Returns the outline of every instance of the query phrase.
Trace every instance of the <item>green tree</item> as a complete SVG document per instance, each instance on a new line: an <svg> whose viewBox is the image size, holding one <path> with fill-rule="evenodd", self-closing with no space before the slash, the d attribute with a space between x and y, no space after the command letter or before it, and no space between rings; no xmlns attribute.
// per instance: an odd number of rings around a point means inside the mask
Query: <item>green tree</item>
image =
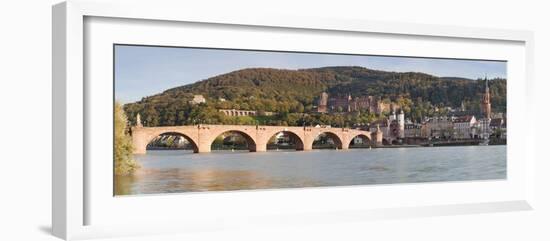
<svg viewBox="0 0 550 241"><path fill-rule="evenodd" d="M123 110L121 105L116 101L114 108L114 151L115 173L117 175L127 175L131 174L140 167L138 163L133 159L132 155L133 151L133 147L131 139L127 132L127 125L128 123L126 115Z"/></svg>

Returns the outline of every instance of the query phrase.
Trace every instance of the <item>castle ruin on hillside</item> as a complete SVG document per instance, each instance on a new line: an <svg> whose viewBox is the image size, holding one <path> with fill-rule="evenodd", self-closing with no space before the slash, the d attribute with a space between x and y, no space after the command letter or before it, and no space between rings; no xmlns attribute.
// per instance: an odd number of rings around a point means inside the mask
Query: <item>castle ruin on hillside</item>
<svg viewBox="0 0 550 241"><path fill-rule="evenodd" d="M329 96L327 92L322 92L319 97L317 112L321 113L336 112L350 112L357 111L366 110L372 113L380 113L390 111L391 105L390 103L384 103L379 96L358 96L353 99L351 95L345 96Z"/></svg>

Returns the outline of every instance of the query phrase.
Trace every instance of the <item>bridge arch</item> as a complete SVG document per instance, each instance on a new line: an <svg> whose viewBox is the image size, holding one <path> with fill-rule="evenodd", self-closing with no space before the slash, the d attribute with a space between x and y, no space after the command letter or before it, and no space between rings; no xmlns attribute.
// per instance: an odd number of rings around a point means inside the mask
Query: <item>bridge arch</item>
<svg viewBox="0 0 550 241"><path fill-rule="evenodd" d="M163 131L165 132L160 132L151 134L146 140L145 145L145 150L148 150L153 149L151 145L153 144L152 142L161 138L164 136L178 136L188 141L192 149L195 153L199 152L198 146L196 142L189 136L181 132L175 131Z"/></svg>
<svg viewBox="0 0 550 241"><path fill-rule="evenodd" d="M255 152L257 147L256 140L249 134L245 131L233 129L223 131L217 134L218 135L213 135L213 138L211 142L210 140L210 150L215 144L216 140L220 140L218 138L225 135L234 136L235 134L242 137L246 143L246 148L251 152ZM225 141L226 137L224 137L222 141Z"/></svg>
<svg viewBox="0 0 550 241"><path fill-rule="evenodd" d="M348 143L350 148L359 148L370 147L371 145L371 138L369 135L362 133L355 135L350 138L350 142ZM360 138L361 142L359 143L356 142L357 137L358 138Z"/></svg>
<svg viewBox="0 0 550 241"><path fill-rule="evenodd" d="M343 149L344 145L343 138L341 137L337 134L331 131L321 131L313 138L312 143L312 149L316 149L333 146L338 149ZM323 136L327 137L326 141L322 139ZM329 143L331 139L333 143Z"/></svg>
<svg viewBox="0 0 550 241"><path fill-rule="evenodd" d="M285 145L281 145L281 143L273 143L273 141L278 142L282 140L274 140L272 139L280 134L284 135L283 136L284 143L286 143L291 147L286 149L291 149L293 146L295 150L300 151L304 150L304 141L302 137L298 134L290 130L282 129L284 130L279 130L272 133L268 136L268 141L266 141L266 150L269 149L282 148L286 148ZM275 147L276 148L269 148L270 146Z"/></svg>

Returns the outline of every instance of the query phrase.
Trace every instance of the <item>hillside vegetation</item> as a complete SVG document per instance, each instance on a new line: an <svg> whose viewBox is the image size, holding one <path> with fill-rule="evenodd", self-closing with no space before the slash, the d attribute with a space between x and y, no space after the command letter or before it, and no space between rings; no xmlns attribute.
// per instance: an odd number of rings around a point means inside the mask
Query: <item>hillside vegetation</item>
<svg viewBox="0 0 550 241"><path fill-rule="evenodd" d="M135 114L140 113L145 126L179 125L199 123L224 124L310 125L315 124L349 125L353 123L368 122L380 117L372 113L334 114L329 115L312 113L319 95L324 90L332 96L342 96L350 94L354 97L364 95L379 96L386 101L397 103L404 108L406 115L416 121L423 117L444 114L440 107L459 107L463 103L468 112L479 113L479 99L485 85L484 81L452 77L438 77L422 73L407 72L403 73L373 70L361 67L343 66L295 70L262 68L244 69L217 76L191 84L169 89L156 95L145 97L138 102L126 104L124 108L131 123L135 123ZM506 79L491 79L490 83L493 111L506 112ZM219 113L216 109L235 109L277 112L276 116L244 117L229 117ZM203 95L207 100L206 104L193 105L188 102L197 94Z"/></svg>

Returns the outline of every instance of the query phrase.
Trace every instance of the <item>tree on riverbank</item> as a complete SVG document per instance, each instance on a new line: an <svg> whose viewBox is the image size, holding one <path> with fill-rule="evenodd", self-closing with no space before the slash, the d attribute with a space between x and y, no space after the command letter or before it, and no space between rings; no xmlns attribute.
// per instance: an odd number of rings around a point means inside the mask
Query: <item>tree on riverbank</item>
<svg viewBox="0 0 550 241"><path fill-rule="evenodd" d="M121 105L117 102L114 107L114 151L115 173L117 175L127 175L131 174L140 167L138 163L134 160L132 155L133 147L131 139L127 132L127 118Z"/></svg>

